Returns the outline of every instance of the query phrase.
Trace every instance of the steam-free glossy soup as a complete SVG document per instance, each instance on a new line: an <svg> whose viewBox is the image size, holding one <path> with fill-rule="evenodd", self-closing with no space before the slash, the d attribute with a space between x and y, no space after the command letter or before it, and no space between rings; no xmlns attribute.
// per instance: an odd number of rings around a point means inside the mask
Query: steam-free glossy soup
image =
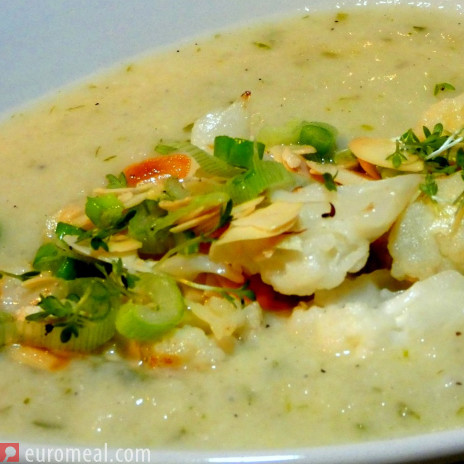
<svg viewBox="0 0 464 464"><path fill-rule="evenodd" d="M293 316L266 315L261 328L218 361L184 369L157 368L150 370L132 365L109 350L105 355L76 359L67 368L53 372L34 369L14 359L14 347L2 350L0 361L0 435L10 439L172 448L238 448L319 445L404 435L458 427L464 425L464 392L462 368L464 320L464 278L455 273L446 273L416 288L414 294L396 295L370 282L358 285L354 298L351 289L318 294L314 310L295 312ZM68 202L84 198L94 186L103 185L106 173L117 173L129 163L150 155L160 139L186 139L188 125L208 111L231 102L247 89L252 95L253 125L277 125L294 118L329 122L339 129L341 142L360 134L396 135L413 126L423 110L440 97L432 94L436 83L449 82L462 92L464 81L460 65L464 51L461 18L432 10L409 7L378 7L307 15L238 32L226 33L137 62L69 91L60 91L55 98L27 112L15 114L0 127L2 178L0 186L0 268L19 273L25 269L41 239L46 219ZM402 318L401 331L395 324Z"/></svg>

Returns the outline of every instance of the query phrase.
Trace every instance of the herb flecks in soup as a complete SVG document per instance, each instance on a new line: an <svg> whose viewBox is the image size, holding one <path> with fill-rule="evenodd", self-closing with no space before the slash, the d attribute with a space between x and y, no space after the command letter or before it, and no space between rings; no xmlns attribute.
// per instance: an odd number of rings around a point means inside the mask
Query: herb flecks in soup
<svg viewBox="0 0 464 464"><path fill-rule="evenodd" d="M237 448L316 445L412 434L461 426L464 403L460 356L464 318L463 234L464 162L462 76L444 64L458 60L464 50L459 20L434 11L405 6L310 15L216 37L138 62L28 112L15 115L0 128L4 174L2 193L0 363L2 370L0 410L5 435L30 439L176 448ZM265 422L266 434L254 434Z"/></svg>

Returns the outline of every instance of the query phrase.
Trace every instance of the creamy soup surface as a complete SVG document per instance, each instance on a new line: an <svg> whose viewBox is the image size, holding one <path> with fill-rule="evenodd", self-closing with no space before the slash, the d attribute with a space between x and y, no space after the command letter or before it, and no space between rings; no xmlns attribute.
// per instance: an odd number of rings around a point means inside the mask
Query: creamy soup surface
<svg viewBox="0 0 464 464"><path fill-rule="evenodd" d="M316 295L315 307L291 315L265 314L261 329L240 341L216 363L179 369L139 367L121 358L109 347L105 354L76 358L66 368L50 372L32 367L14 355L15 347L5 347L0 355L0 434L11 441L101 444L179 449L210 449L309 446L353 442L456 428L464 425L464 393L462 365L464 349L464 276L448 270L403 293L383 289L384 275ZM43 237L47 219L67 203L84 199L94 187L104 185L106 173L119 173L124 166L152 155L159 140L188 139L190 124L210 110L230 104L245 91L251 91L250 108L254 127L281 125L293 118L327 122L338 128L340 147L356 135L395 136L414 126L425 109L446 95L433 93L436 83L451 83L458 93L464 89L464 79L460 65L464 51L464 34L459 15L406 6L386 6L301 15L279 22L228 32L134 62L66 91L59 91L53 99L7 118L0 127L2 182L0 186L0 269L12 272L25 272Z"/></svg>

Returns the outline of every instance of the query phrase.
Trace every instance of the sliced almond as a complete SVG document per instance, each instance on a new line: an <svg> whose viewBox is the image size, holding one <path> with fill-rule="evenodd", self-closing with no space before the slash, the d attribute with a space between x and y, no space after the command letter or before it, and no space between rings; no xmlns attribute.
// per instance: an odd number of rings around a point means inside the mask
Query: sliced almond
<svg viewBox="0 0 464 464"><path fill-rule="evenodd" d="M167 211L173 211L178 209L189 204L191 202L192 198L193 197L187 197L182 199L176 200L163 200L159 202L159 207Z"/></svg>
<svg viewBox="0 0 464 464"><path fill-rule="evenodd" d="M240 204L233 207L231 214L234 219L236 219L247 216L253 212L260 203L264 200L265 196L260 196L253 199Z"/></svg>
<svg viewBox="0 0 464 464"><path fill-rule="evenodd" d="M215 209L215 210L193 217L190 214L187 220L182 219L182 222L179 222L178 225L170 228L170 232L175 233L181 232L196 227L214 217L218 217L219 213L219 209Z"/></svg>
<svg viewBox="0 0 464 464"><path fill-rule="evenodd" d="M245 217L240 218L232 222L232 227L253 227L269 233L273 235L281 233L282 229L287 230L288 224L293 222L298 216L301 209L301 203L293 203L277 201L268 206L257 210L253 213Z"/></svg>
<svg viewBox="0 0 464 464"><path fill-rule="evenodd" d="M142 247L142 243L139 241L127 236L128 235L120 234L111 236L111 238L108 242L108 248L110 253L125 253L130 251L134 251Z"/></svg>
<svg viewBox="0 0 464 464"><path fill-rule="evenodd" d="M357 185L368 181L368 179L363 175L336 165L330 164L322 164L311 161L305 162L310 169L310 174L317 175L322 175L325 173L329 173L335 178L336 182L342 185Z"/></svg>
<svg viewBox="0 0 464 464"><path fill-rule="evenodd" d="M231 225L227 231L221 236L219 240L213 243L211 249L211 256L215 259L219 259L227 248L230 252L229 245L238 242L244 242L254 240L258 240L261 244L260 248L268 249L264 239L277 237L291 229L298 219L302 204L278 201L266 207L260 209L245 217L232 221Z"/></svg>
<svg viewBox="0 0 464 464"><path fill-rule="evenodd" d="M70 224L86 229L87 229L93 226L90 220L86 215L82 205L72 204L60 210L56 215L56 222L62 222Z"/></svg>
<svg viewBox="0 0 464 464"><path fill-rule="evenodd" d="M387 138L358 137L350 141L349 148L357 158L364 160L377 166L408 172L421 172L424 168L424 163L415 155L404 153L407 159L402 161L399 167L395 168L389 156L396 151L396 140Z"/></svg>

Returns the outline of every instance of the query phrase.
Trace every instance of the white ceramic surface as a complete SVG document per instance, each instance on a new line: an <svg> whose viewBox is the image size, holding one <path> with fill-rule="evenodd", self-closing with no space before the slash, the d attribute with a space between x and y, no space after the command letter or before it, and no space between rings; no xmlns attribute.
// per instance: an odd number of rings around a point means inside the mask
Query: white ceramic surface
<svg viewBox="0 0 464 464"><path fill-rule="evenodd" d="M0 114L6 115L14 109L88 75L139 54L196 36L208 34L219 29L266 17L307 10L315 10L379 3L399 3L400 0L350 0L338 2L333 0L161 0L103 1L81 0L68 1L44 0L2 0L0 7ZM464 461L464 430L363 444L306 449L287 449L276 451L257 451L244 454L233 453L165 452L151 451L152 462L167 464L180 463L296 463L301 464L358 463L447 462L457 462L459 457ZM424 7L437 6L462 11L463 7L458 0L414 1ZM21 462L27 462L23 451L29 446L35 447L44 445L21 443ZM108 462L117 462L110 449Z"/></svg>

